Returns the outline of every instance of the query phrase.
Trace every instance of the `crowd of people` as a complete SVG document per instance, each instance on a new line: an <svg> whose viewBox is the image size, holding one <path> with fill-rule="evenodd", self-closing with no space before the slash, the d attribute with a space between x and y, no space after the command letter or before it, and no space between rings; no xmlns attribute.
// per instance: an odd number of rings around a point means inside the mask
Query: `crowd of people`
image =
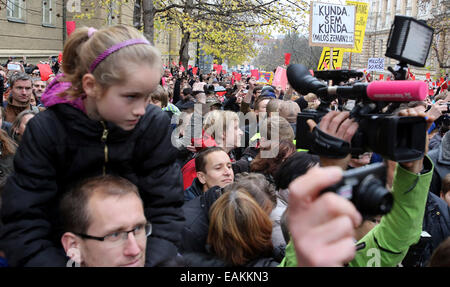
<svg viewBox="0 0 450 287"><path fill-rule="evenodd" d="M396 162L369 151L359 155L342 152L336 156L299 149L295 144L305 139L297 138L297 116L302 110L318 108L321 98L312 93L304 95L292 89L258 83L258 79L248 75L239 80L227 74L163 66L159 52L135 29L119 25L100 30L84 27L73 32L65 44L61 63L48 81L42 81L37 69L22 62L20 71L0 70L0 93L3 97L0 137L0 264L5 266L139 266L218 267L245 266L249 267L302 266L450 266L450 132L450 120L447 116L450 93L443 89L421 101L400 104L394 112L397 116L424 117L427 124L425 153L416 160ZM385 162L387 172L385 186L393 195L392 210L386 214L362 214L351 201L335 193L323 191L342 180L345 170L361 168L375 162ZM333 101L320 123L307 122L311 131L319 131L338 142L350 143L359 126L349 111L356 103ZM368 81L364 78L350 81Z"/></svg>

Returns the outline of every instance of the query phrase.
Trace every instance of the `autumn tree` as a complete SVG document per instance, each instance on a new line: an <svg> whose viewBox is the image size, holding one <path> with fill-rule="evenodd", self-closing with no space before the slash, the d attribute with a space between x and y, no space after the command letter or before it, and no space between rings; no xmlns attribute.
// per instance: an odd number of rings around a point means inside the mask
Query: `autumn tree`
<svg viewBox="0 0 450 287"><path fill-rule="evenodd" d="M306 25L306 12L308 8L306 1L294 0L285 1L267 0L156 0L153 9L155 17L153 21L163 21L174 25L182 31L182 38L179 51L180 61L185 67L189 60L188 47L191 40L200 42L204 51L209 54L213 54L217 57L234 61L242 61L255 53L253 45L256 37L268 36L272 31L284 32L290 29L304 29ZM141 0L145 2L149 0Z"/></svg>
<svg viewBox="0 0 450 287"><path fill-rule="evenodd" d="M202 50L219 58L237 62L242 61L255 54L254 44L256 37L268 37L273 32L284 33L288 30L303 30L307 27L306 22L307 12L309 7L307 1L295 0L280 1L276 0L136 0L132 1L124 0L80 0L85 6L90 5L91 9L81 11L80 17L92 15L97 7L102 7L113 13L117 14L120 6L125 4L134 6L133 24L135 27L142 28L145 36L153 43L155 27L163 27L167 30L176 28L180 29L182 36L179 50L180 62L186 67L189 60L188 48L189 42L193 40L202 44Z"/></svg>
<svg viewBox="0 0 450 287"><path fill-rule="evenodd" d="M291 58L290 63L299 63L304 65L311 69L316 69L318 63L321 55L322 47L310 47L309 42L307 37L295 32L290 32L282 38L267 42L261 41L262 48L260 52L253 62L253 65L267 71L271 71L284 64L284 53L291 53Z"/></svg>

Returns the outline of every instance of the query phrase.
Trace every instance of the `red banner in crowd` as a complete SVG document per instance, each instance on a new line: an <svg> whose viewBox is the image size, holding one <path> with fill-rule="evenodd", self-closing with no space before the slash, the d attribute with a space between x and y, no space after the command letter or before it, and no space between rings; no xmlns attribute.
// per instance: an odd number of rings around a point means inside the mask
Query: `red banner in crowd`
<svg viewBox="0 0 450 287"><path fill-rule="evenodd" d="M290 53L286 53L284 54L285 60L285 65L288 66L290 62L291 56L291 54Z"/></svg>
<svg viewBox="0 0 450 287"><path fill-rule="evenodd" d="M76 22L74 21L66 21L66 25L67 35L70 36L72 32L76 29Z"/></svg>
<svg viewBox="0 0 450 287"><path fill-rule="evenodd" d="M193 67L192 70L194 75L197 75L198 69L198 67Z"/></svg>
<svg viewBox="0 0 450 287"><path fill-rule="evenodd" d="M38 69L39 67L40 76L41 74L41 79L42 81L46 81L48 80L50 75L54 73L53 72L50 66L51 65L45 64L37 64Z"/></svg>
<svg viewBox="0 0 450 287"><path fill-rule="evenodd" d="M287 90L286 89L287 81L286 69L285 69L281 67L277 67L277 68L272 81L272 85L276 87L280 86L283 91Z"/></svg>
<svg viewBox="0 0 450 287"><path fill-rule="evenodd" d="M221 65L217 65L215 71L216 69L217 74L220 74L222 70L222 66Z"/></svg>
<svg viewBox="0 0 450 287"><path fill-rule="evenodd" d="M379 80L383 80L384 78L384 74L380 74L379 79Z"/></svg>
<svg viewBox="0 0 450 287"><path fill-rule="evenodd" d="M251 75L253 78L254 76L257 81L259 78L259 73L257 69L254 69L250 71L251 73Z"/></svg>

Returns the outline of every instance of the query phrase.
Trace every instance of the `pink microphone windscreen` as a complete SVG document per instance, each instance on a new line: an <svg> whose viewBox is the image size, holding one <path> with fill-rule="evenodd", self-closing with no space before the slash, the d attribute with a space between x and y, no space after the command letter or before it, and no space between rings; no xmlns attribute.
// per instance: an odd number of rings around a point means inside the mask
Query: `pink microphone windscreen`
<svg viewBox="0 0 450 287"><path fill-rule="evenodd" d="M428 89L426 83L422 81L413 81L399 80L397 81L378 81L370 83L367 87L367 95L371 100L378 101L401 101L405 102L410 101L424 101L428 93Z"/></svg>

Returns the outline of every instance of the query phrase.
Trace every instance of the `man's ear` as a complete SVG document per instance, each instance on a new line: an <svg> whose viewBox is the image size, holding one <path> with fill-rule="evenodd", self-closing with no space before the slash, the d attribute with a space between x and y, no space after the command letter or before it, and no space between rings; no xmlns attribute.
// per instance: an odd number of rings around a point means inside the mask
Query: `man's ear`
<svg viewBox="0 0 450 287"><path fill-rule="evenodd" d="M82 86L86 96L92 97L96 97L99 93L97 92L99 91L97 83L95 77L90 73L86 73L82 78Z"/></svg>
<svg viewBox="0 0 450 287"><path fill-rule="evenodd" d="M197 172L197 177L202 184L204 185L206 182L206 175L205 173L200 171L201 172Z"/></svg>
<svg viewBox="0 0 450 287"><path fill-rule="evenodd" d="M61 242L66 253L67 257L68 257L73 261L76 263L81 264L81 256L80 243L78 237L74 234L70 232L67 232L63 234L61 238Z"/></svg>

